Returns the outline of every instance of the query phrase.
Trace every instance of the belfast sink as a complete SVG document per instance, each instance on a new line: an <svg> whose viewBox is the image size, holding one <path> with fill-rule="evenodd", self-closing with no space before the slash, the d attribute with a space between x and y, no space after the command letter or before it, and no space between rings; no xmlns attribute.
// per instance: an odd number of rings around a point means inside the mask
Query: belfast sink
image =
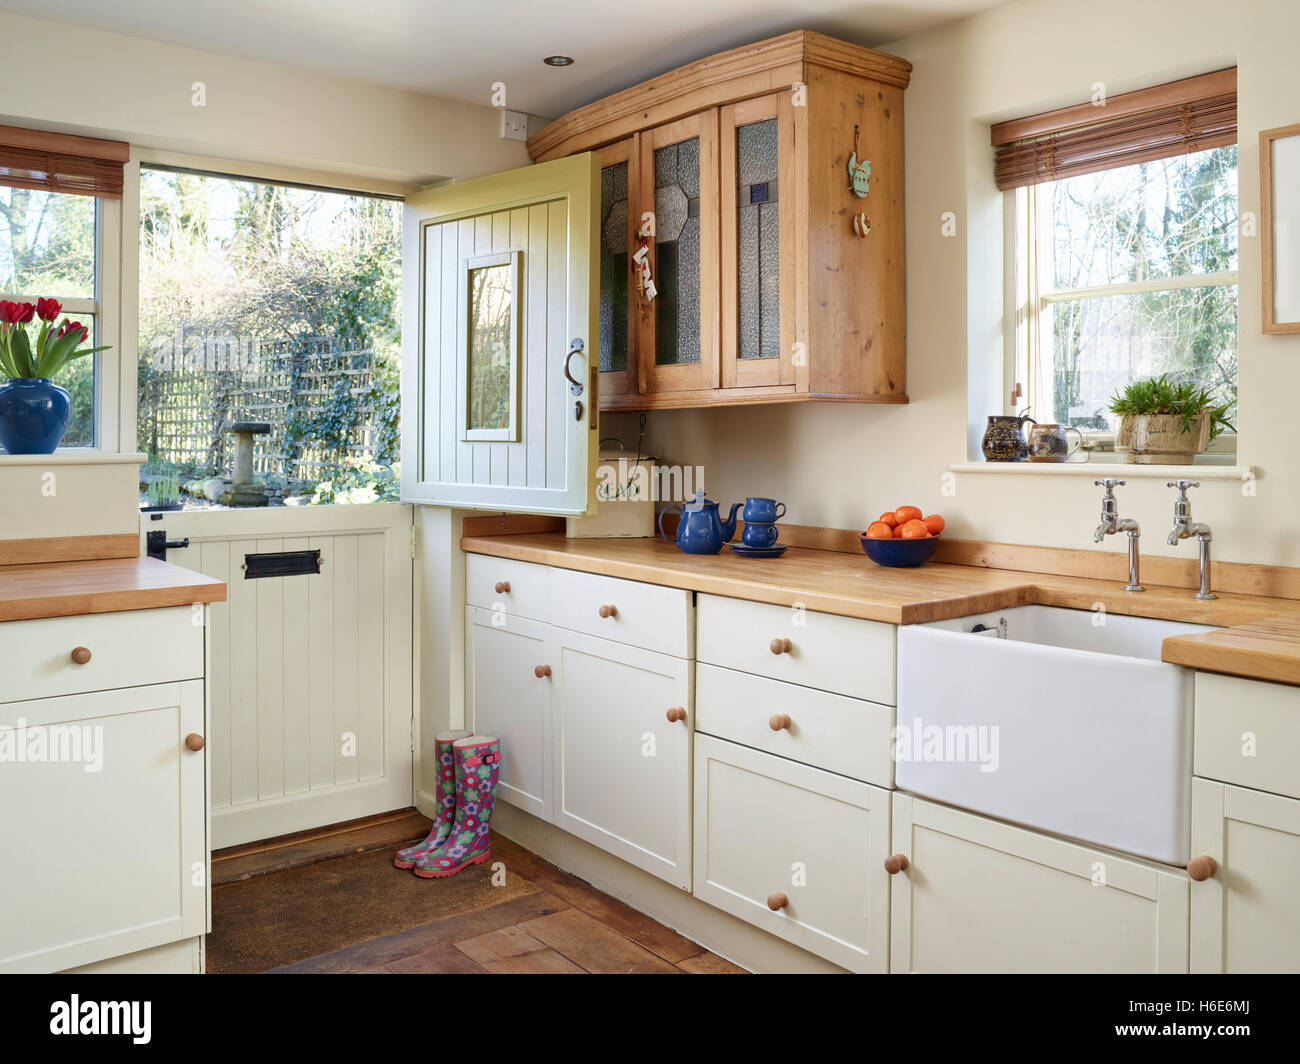
<svg viewBox="0 0 1300 1064"><path fill-rule="evenodd" d="M898 642L898 724L895 741L897 787L998 818L1177 865L1188 861L1193 710L1192 671L1160 662L1161 645L1165 637L1208 630L1205 626L1033 605L957 619L900 627Z"/></svg>

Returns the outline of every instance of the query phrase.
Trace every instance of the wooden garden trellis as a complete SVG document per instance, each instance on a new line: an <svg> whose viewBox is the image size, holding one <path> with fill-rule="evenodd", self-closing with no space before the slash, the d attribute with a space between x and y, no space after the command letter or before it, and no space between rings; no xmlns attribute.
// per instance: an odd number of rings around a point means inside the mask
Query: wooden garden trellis
<svg viewBox="0 0 1300 1064"><path fill-rule="evenodd" d="M141 446L158 459L216 475L230 475L234 440L220 430L227 421L265 421L272 426L271 434L255 438L254 472L316 482L337 472L348 458L374 457L378 433L374 424L375 354L325 337L252 342L243 338L185 336L180 333L150 358L147 371L141 374L138 436ZM308 432L293 432L294 424L309 424L331 403L349 413L335 441L323 441Z"/></svg>

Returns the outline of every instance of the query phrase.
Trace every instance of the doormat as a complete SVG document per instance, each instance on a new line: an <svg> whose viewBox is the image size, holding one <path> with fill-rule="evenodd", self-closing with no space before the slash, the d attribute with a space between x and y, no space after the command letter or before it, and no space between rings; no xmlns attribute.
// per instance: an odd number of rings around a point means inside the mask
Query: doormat
<svg viewBox="0 0 1300 1064"><path fill-rule="evenodd" d="M393 851L387 850L329 860L212 888L213 931L206 939L206 971L212 974L258 973L473 910L483 909L539 890L512 870L499 887L492 884L492 861L471 867L445 879L424 879L392 866Z"/></svg>

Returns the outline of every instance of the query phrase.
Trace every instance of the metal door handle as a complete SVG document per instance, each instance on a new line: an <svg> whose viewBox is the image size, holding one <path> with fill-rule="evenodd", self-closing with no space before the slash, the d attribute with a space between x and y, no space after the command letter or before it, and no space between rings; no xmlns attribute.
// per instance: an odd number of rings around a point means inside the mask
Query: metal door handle
<svg viewBox="0 0 1300 1064"><path fill-rule="evenodd" d="M570 363L575 354L584 355L584 341L579 338L574 338L570 343L564 366L564 374L570 385L571 393L575 396L582 395L584 387L581 381L574 377L570 369Z"/></svg>

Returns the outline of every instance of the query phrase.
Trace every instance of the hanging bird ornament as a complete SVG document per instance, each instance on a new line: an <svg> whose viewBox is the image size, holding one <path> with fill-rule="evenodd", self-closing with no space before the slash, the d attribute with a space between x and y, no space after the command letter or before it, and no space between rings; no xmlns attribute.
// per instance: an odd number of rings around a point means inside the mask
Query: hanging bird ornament
<svg viewBox="0 0 1300 1064"><path fill-rule="evenodd" d="M859 198L865 198L869 191L869 181L871 174L871 164L869 160L858 161L858 141L859 127L855 125L854 132L854 148L848 160L847 168L850 181L850 190Z"/></svg>

